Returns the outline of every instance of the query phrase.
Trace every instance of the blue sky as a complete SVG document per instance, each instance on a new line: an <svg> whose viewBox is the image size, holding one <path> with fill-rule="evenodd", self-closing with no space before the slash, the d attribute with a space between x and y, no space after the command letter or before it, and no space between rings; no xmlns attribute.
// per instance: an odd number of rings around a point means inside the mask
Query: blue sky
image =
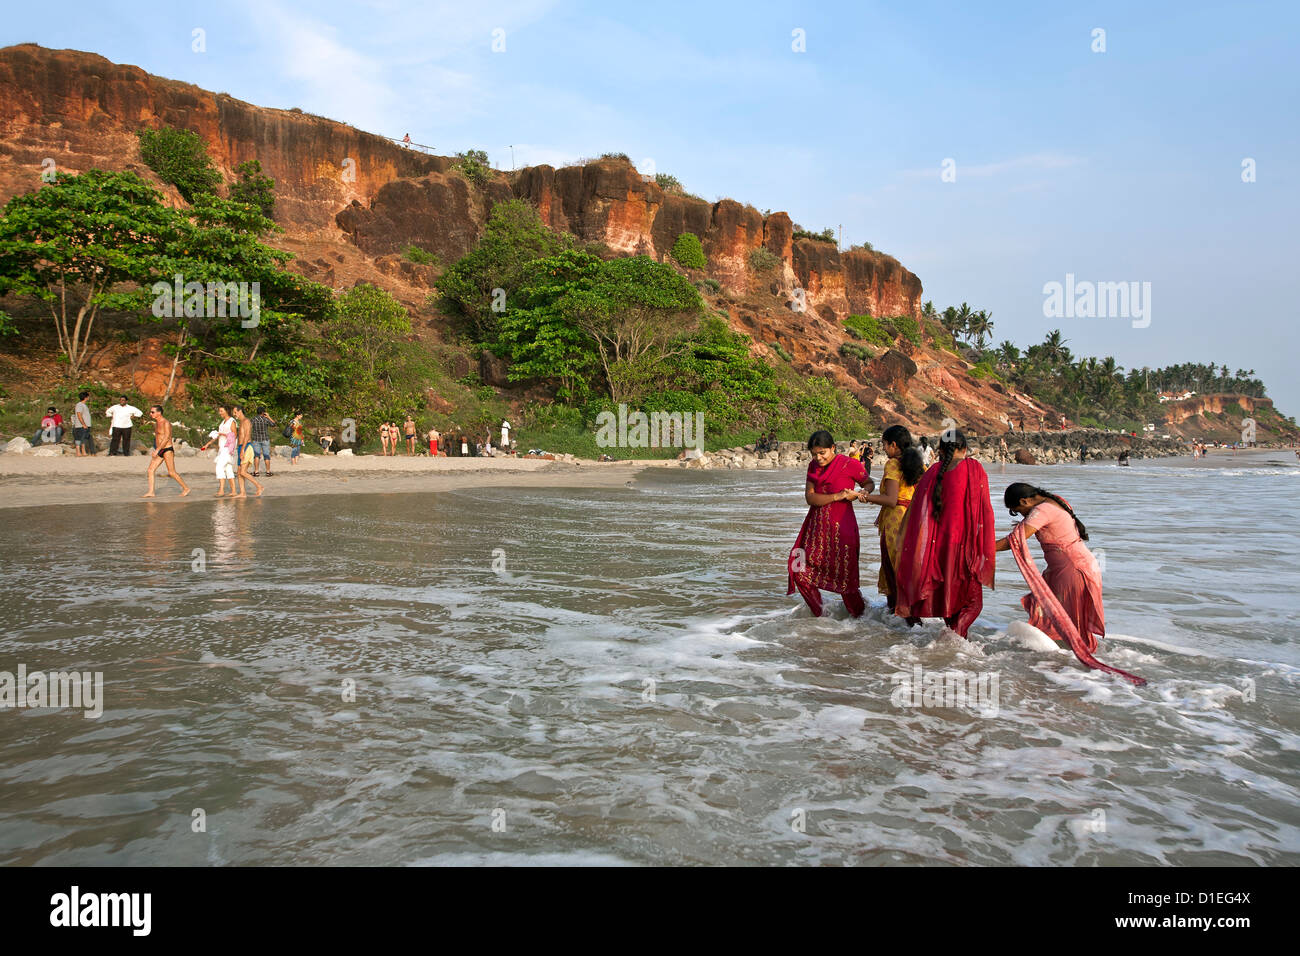
<svg viewBox="0 0 1300 956"><path fill-rule="evenodd" d="M726 196L789 214L806 228L842 227L846 244L868 240L918 274L938 307L962 301L992 311L996 336L1026 346L1059 326L1076 353L1114 356L1125 368L1203 360L1258 370L1284 413L1300 414L1300 377L1293 372L1300 270L1295 262L1300 208L1300 3L767 3L359 2L95 3L71 0L54 17L46 5L12 5L0 26L0 45L22 42L85 50L266 106L297 107L395 137L406 133L444 153L482 147L499 166L527 165L622 151L710 200ZM1151 282L1151 323L1140 329L1124 318L1045 318L1043 286L1069 274L1080 280ZM1255 160L1256 182L1242 182L1242 161ZM192 51L193 29L205 30L206 52ZM956 181L941 181L942 162L954 160ZM1096 28L1105 30L1105 52L1093 52ZM806 51L792 50L794 30L803 30Z"/></svg>

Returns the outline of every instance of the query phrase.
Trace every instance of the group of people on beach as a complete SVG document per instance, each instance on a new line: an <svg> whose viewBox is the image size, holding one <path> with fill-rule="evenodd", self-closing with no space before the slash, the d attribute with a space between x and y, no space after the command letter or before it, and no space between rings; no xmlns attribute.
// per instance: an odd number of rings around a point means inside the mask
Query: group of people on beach
<svg viewBox="0 0 1300 956"><path fill-rule="evenodd" d="M806 476L805 499L810 508L788 559L788 593L799 592L815 617L823 615L821 589L840 594L850 615L857 618L866 611L859 578L860 537L853 502L876 505L881 567L876 584L890 611L915 627L925 618L939 618L963 639L983 609L983 587L994 587L995 554L1010 549L1031 591L1021 600L1032 625L1070 648L1087 666L1116 673L1140 685L1144 680L1098 662L1093 655L1105 633L1100 570L1086 544L1088 532L1064 497L1022 481L1008 485L1002 498L1010 513L1024 518L1003 538L997 539L986 471L968 452L966 436L956 428L941 434L934 463L927 465L908 428L893 424L881 434L880 447L887 457L879 490L862 459L839 453L831 433L817 430L807 442L812 458ZM1028 538L1037 536L1047 560L1047 574L1040 573L1028 550Z"/></svg>

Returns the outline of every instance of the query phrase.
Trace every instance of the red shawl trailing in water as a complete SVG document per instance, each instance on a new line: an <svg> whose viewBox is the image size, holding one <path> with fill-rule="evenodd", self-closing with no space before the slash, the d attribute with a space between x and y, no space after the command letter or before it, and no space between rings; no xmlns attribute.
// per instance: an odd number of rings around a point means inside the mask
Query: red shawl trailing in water
<svg viewBox="0 0 1300 956"><path fill-rule="evenodd" d="M937 462L923 475L912 494L896 572L898 591L896 615L906 618L940 617L955 621L952 628L964 638L982 609L982 588L994 586L995 554L994 519L985 470L975 459L964 458L942 477L942 514L935 518L932 491L943 462Z"/></svg>
<svg viewBox="0 0 1300 956"><path fill-rule="evenodd" d="M1089 668L1098 669L1118 675L1138 686L1144 686L1147 682L1142 678L1098 661L1090 651L1096 647L1096 640L1089 634L1087 640L1081 636L1070 617L1039 571L1029 552L1023 522L1016 525L1008 537L1010 549L1031 592L1037 612L1034 624L1057 641L1067 641L1077 658Z"/></svg>
<svg viewBox="0 0 1300 956"><path fill-rule="evenodd" d="M796 575L805 585L835 593L852 595L859 590L859 529L851 501L836 501L824 506L811 506L788 559L788 595L796 591ZM808 466L807 479L817 494L832 494L853 489L855 485L866 480L865 467L861 461L837 454L824 469L815 460Z"/></svg>

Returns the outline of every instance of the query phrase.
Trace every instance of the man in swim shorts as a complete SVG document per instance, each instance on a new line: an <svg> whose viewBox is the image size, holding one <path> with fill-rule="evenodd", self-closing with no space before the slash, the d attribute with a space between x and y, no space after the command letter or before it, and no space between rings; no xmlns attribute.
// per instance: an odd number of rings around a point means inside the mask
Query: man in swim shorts
<svg viewBox="0 0 1300 956"><path fill-rule="evenodd" d="M165 417L161 406L156 404L150 407L149 414L154 422L155 430L154 448L147 471L148 490L142 497L148 498L155 497L155 474L160 464L165 464L169 476L179 484L182 490L181 497L187 496L192 491L179 475L174 466L174 451L172 445L172 427Z"/></svg>

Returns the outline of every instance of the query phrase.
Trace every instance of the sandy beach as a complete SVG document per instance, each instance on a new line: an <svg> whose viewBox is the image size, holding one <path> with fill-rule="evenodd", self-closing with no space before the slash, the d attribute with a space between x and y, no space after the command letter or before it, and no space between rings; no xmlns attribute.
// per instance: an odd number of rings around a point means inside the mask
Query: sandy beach
<svg viewBox="0 0 1300 956"><path fill-rule="evenodd" d="M265 487L264 497L438 491L470 487L615 487L624 485L652 462L572 463L534 459L498 458L454 458L303 455L296 466L277 456L272 477L260 479ZM178 485L159 467L155 498L144 499L148 456L78 458L68 455L49 457L0 453L0 509L87 503L120 503L132 501L185 502L212 500L217 486L211 457L177 458L176 469L193 490L183 499ZM250 499L256 491L248 485Z"/></svg>

